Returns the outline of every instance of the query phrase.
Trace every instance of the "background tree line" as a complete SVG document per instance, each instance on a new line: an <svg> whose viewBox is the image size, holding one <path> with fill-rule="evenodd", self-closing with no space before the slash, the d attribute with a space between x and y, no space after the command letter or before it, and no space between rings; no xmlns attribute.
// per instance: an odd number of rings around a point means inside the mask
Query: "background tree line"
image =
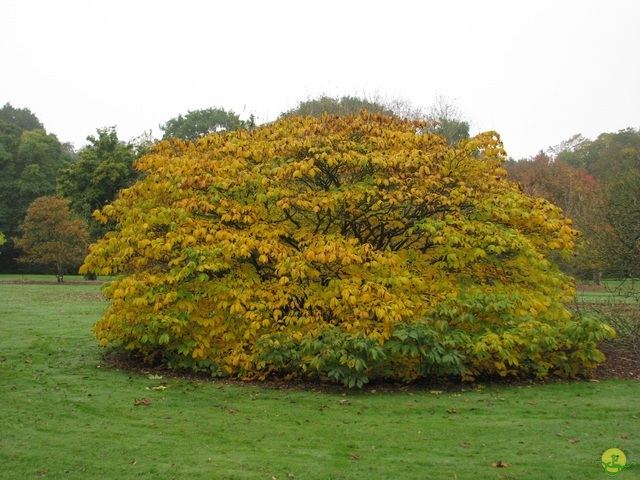
<svg viewBox="0 0 640 480"><path fill-rule="evenodd" d="M566 272L578 277L592 278L597 282L604 276L615 278L636 277L640 276L640 131L629 128L615 133L603 133L593 141L577 135L546 152L542 151L532 158L516 161L511 159L504 164L511 179L520 184L527 194L544 198L561 207L582 234L581 245L572 258L555 258Z"/></svg>
<svg viewBox="0 0 640 480"><path fill-rule="evenodd" d="M51 200L38 203L40 209L68 208L68 213L54 218L69 217L68 221L81 220L88 233L75 235L83 245L104 235L105 227L91 220L92 212L113 201L120 190L133 184L140 174L133 166L136 159L148 152L155 141L149 133L128 142L119 139L115 127L100 128L87 138L88 144L78 151L46 130L35 114L28 109L6 104L0 111L0 237L6 241L0 252L0 272L25 271L27 265L54 267L54 262L29 255L29 246L19 241L26 235L25 228L45 230L46 226L27 217L28 209L37 198L46 197ZM627 129L616 133L604 133L593 141L578 135L547 152L542 151L534 157L517 161L510 159L504 164L511 179L520 184L525 193L544 198L561 207L583 233L582 247L573 258L554 258L569 274L585 277L637 275L640 260L640 130ZM403 101L390 101L352 96L334 97L322 96L300 102L295 108L281 113L281 117L297 115L348 114L363 110L406 118L433 120L433 133L442 134L452 145L469 136L470 124L452 103L439 96L426 112ZM190 111L170 119L161 126L163 140L173 137L192 141L209 133L256 128L255 119L241 120L234 111L217 108ZM82 260L82 249L75 249L77 257L65 260L63 270L73 273ZM51 236L54 230L48 231L39 234ZM54 202L55 197L62 199L64 203Z"/></svg>

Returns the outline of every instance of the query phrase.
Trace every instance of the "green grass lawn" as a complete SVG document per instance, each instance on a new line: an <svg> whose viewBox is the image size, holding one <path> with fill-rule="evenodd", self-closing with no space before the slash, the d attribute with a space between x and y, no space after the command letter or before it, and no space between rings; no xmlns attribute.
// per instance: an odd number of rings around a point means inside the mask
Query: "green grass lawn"
<svg viewBox="0 0 640 480"><path fill-rule="evenodd" d="M319 388L296 389L168 378L105 369L90 329L106 307L97 285L67 283L62 285L0 283L0 479L50 478L79 479L459 479L607 479L599 461L604 450L614 447L624 449L629 460L640 463L640 382L618 380L509 386L468 384L448 391L436 386L391 389L371 386L361 391ZM618 474L620 480L640 478L640 465Z"/></svg>
<svg viewBox="0 0 640 480"><path fill-rule="evenodd" d="M591 284L577 285L577 300L589 303L606 303L610 302L627 303L637 303L640 296L640 282L636 279L627 279L623 280L604 280L599 287Z"/></svg>

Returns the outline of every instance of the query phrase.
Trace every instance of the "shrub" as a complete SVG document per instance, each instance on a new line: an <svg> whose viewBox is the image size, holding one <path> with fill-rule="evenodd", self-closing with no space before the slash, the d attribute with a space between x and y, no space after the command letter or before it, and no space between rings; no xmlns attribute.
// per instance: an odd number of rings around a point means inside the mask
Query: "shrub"
<svg viewBox="0 0 640 480"><path fill-rule="evenodd" d="M572 283L543 255L551 250L571 250L576 233L559 209L545 201L528 197L507 180L501 165L505 155L496 133L485 133L450 146L443 137L427 133L428 125L363 112L358 116L284 119L259 129L208 136L195 142L164 141L136 164L145 177L94 216L103 222L116 222L116 228L93 246L81 272L120 276L104 289L112 305L94 329L101 345L122 346L151 360L243 378L263 378L271 374L331 379L354 386L375 378L411 380L431 375L532 374L578 374L603 359L595 347L596 337L609 335L605 326L588 325L594 338L575 333L575 322L563 304L575 294Z"/></svg>

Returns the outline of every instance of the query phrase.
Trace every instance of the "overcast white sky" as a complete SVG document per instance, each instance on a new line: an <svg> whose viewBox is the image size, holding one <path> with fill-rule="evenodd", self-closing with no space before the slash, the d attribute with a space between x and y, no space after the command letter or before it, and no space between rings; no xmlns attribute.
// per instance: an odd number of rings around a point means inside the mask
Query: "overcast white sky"
<svg viewBox="0 0 640 480"><path fill-rule="evenodd" d="M269 1L125 0L0 0L0 103L30 109L58 139L81 147L96 128L116 125L120 139L128 140L150 130L156 136L162 135L158 125L188 110L217 107L233 110L244 118L253 112L259 122L270 121L302 100L320 95L363 95L402 99L427 109L438 94L455 103L472 125L472 131L497 130L513 158L529 157L580 132L588 138L629 127L640 128L640 0L438 0L394 1L324 0Z"/></svg>

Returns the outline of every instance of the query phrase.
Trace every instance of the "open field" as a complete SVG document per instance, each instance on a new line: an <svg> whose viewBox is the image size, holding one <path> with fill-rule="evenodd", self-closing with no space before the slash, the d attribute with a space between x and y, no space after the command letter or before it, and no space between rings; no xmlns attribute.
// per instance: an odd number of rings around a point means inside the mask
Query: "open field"
<svg viewBox="0 0 640 480"><path fill-rule="evenodd" d="M466 384L446 388L436 384L407 387L374 385L360 391L280 384L256 385L162 376L158 372L136 373L107 369L90 331L106 305L97 284L68 284L2 283L8 276L0 276L0 477L4 479L47 478L180 479L586 479L607 478L599 460L606 448L623 448L630 461L640 462L640 381L624 380L504 384ZM639 465L619 474L620 480L638 478Z"/></svg>
<svg viewBox="0 0 640 480"><path fill-rule="evenodd" d="M57 283L56 276L52 274L0 274L0 283L35 283L44 284ZM78 283L99 284L113 277L101 277L96 281L87 281L84 276L78 275L64 275L64 283L71 283L73 284Z"/></svg>
<svg viewBox="0 0 640 480"><path fill-rule="evenodd" d="M604 280L601 285L583 284L577 286L577 297L579 301L592 302L608 302L612 301L621 302L637 302L637 299L640 298L640 281L637 279L629 279L625 280Z"/></svg>

